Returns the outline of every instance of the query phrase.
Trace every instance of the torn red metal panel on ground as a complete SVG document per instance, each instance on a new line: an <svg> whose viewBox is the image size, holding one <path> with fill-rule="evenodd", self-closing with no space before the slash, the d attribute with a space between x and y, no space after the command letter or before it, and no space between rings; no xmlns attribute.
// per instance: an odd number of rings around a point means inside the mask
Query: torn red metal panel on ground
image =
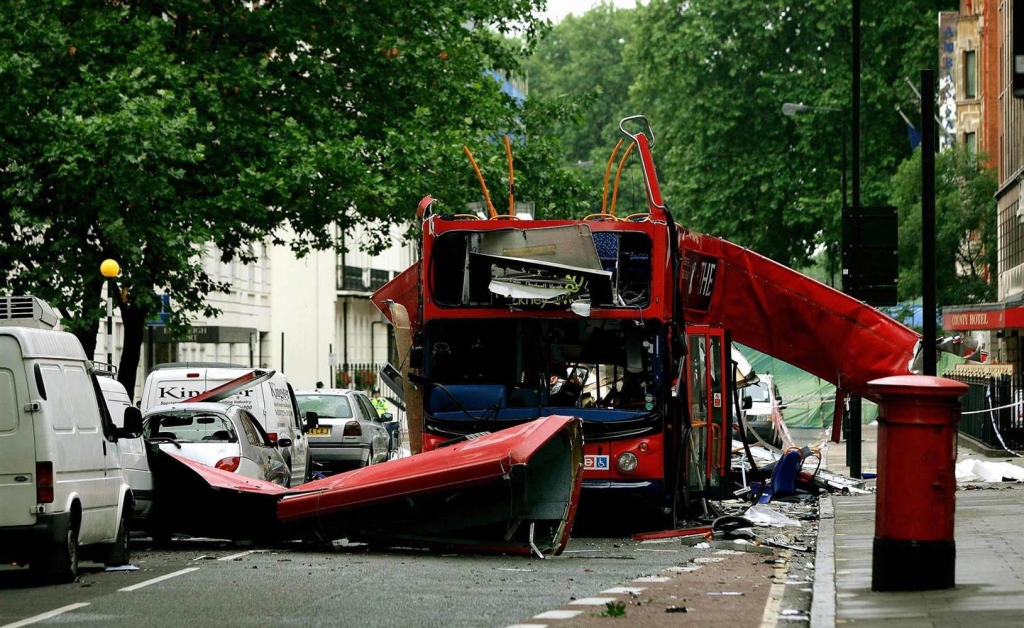
<svg viewBox="0 0 1024 628"><path fill-rule="evenodd" d="M568 540L581 487L583 466L581 421L572 417L556 416L541 419L418 455L338 475L300 486L302 493L286 496L279 504L279 518L283 523L299 525L329 538L344 537L386 544L416 544L521 553L560 553Z"/></svg>
<svg viewBox="0 0 1024 628"><path fill-rule="evenodd" d="M294 538L314 534L325 540L347 538L382 545L418 545L527 554L558 554L565 548L574 519L583 476L582 423L574 417L551 416L430 452L367 467L289 489L225 472L169 454L160 458L158 505L170 531L224 536L230 538Z"/></svg>
<svg viewBox="0 0 1024 628"><path fill-rule="evenodd" d="M687 323L729 328L733 340L793 365L851 392L870 399L867 383L875 379L898 374L909 374L919 337L917 333L876 309L754 252L719 238L685 231L679 238L683 255L691 258L691 267L679 292L683 298ZM703 260L718 261L711 278L699 274L709 266ZM710 287L710 295L698 289L702 279Z"/></svg>

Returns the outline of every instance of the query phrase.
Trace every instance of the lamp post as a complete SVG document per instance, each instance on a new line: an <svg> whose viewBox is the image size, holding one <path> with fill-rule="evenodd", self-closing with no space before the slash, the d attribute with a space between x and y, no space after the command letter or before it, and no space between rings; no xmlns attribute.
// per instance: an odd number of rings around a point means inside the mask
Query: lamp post
<svg viewBox="0 0 1024 628"><path fill-rule="evenodd" d="M811 106L800 103L787 103L782 104L782 114L792 117L811 112L819 111L839 113L842 128L839 134L841 138L841 172L840 181L842 201L842 211L847 207L847 172L846 149L846 114L845 109L840 108ZM830 285L835 288L834 271L835 254L830 243L829 248L829 259Z"/></svg>
<svg viewBox="0 0 1024 628"><path fill-rule="evenodd" d="M107 363L109 367L113 367L113 346L112 342L113 332L113 293L116 288L114 278L119 275L120 269L118 262L112 259L106 259L101 263L100 268L101 275L107 280L107 317L106 328L105 347L107 354Z"/></svg>

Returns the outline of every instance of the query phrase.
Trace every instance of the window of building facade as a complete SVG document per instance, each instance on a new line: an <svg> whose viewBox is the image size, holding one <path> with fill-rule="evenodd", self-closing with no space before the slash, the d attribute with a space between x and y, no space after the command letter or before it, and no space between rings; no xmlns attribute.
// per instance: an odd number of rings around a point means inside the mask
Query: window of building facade
<svg viewBox="0 0 1024 628"><path fill-rule="evenodd" d="M965 145L969 153L973 154L977 154L977 133L970 132L965 134Z"/></svg>
<svg viewBox="0 0 1024 628"><path fill-rule="evenodd" d="M977 79L976 56L976 51L970 50L964 52L964 80L965 98L971 99L978 97L977 90Z"/></svg>

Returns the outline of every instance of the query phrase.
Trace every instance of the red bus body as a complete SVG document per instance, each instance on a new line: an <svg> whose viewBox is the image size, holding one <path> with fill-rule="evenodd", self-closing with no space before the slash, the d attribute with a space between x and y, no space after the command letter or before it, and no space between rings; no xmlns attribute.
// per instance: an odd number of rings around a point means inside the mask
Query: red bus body
<svg viewBox="0 0 1024 628"><path fill-rule="evenodd" d="M621 219L602 214L589 220L470 219L431 214L428 200L422 205L422 259L371 297L388 318L392 301L407 309L412 335L410 356L403 356L404 370L422 393L420 407L408 407L409 417L421 416L423 450L430 450L467 433L493 430L553 414L570 414L583 419L585 447L584 494L600 491L632 494L669 513L698 496L720 496L728 483L733 404L731 341L735 340L815 374L844 390L869 397L867 382L880 377L909 373L918 334L873 308L744 248L678 227L662 203L646 135L631 135L639 150L650 212ZM614 406L614 398L625 399L629 379L641 379L642 405ZM578 383L581 397L561 394Z"/></svg>

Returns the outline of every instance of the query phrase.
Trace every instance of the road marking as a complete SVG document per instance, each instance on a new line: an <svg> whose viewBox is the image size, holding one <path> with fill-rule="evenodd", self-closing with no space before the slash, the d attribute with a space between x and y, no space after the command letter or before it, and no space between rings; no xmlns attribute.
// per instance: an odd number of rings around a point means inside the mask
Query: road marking
<svg viewBox="0 0 1024 628"><path fill-rule="evenodd" d="M199 570L198 566L184 569L133 585L118 590L120 591L125 592L131 592L156 583Z"/></svg>
<svg viewBox="0 0 1024 628"><path fill-rule="evenodd" d="M0 628L18 628L46 620L64 613L78 609L90 605L90 603L75 603L22 620L0 626Z"/></svg>
<svg viewBox="0 0 1024 628"><path fill-rule="evenodd" d="M616 601L616 598L606 597L593 597L589 598L585 598L574 600L568 603L571 605L579 605L602 606Z"/></svg>
<svg viewBox="0 0 1024 628"><path fill-rule="evenodd" d="M231 561L251 554L258 553L263 553L267 550L248 550L243 552L223 557L216 559L219 561Z"/></svg>
<svg viewBox="0 0 1024 628"><path fill-rule="evenodd" d="M702 567L699 565L695 565L693 566L688 566L682 567L678 566L676 567L672 567L666 570L667 571L678 573L686 573L696 571Z"/></svg>
<svg viewBox="0 0 1024 628"><path fill-rule="evenodd" d="M652 576L645 576L638 578L634 579L634 582L661 583L669 581L670 577Z"/></svg>
<svg viewBox="0 0 1024 628"><path fill-rule="evenodd" d="M547 611L534 616L535 619L571 619L583 613L583 611L565 610L554 610L550 611Z"/></svg>
<svg viewBox="0 0 1024 628"><path fill-rule="evenodd" d="M615 587L601 591L601 593L606 594L621 594L640 595L638 594L646 589L643 587Z"/></svg>
<svg viewBox="0 0 1024 628"><path fill-rule="evenodd" d="M785 586L781 584L772 584L770 589L768 598L761 621L760 628L775 628L778 624L780 617L780 612L785 591Z"/></svg>
<svg viewBox="0 0 1024 628"><path fill-rule="evenodd" d="M514 625L510 625L505 628L547 628L547 624L518 624Z"/></svg>

